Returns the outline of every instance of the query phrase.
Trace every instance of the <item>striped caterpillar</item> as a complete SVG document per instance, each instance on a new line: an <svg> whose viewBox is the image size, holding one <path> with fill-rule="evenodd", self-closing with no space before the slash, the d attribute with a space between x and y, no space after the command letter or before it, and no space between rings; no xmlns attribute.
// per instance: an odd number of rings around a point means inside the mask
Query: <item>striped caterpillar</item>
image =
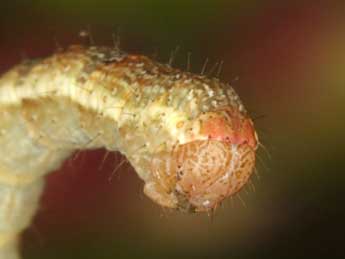
<svg viewBox="0 0 345 259"><path fill-rule="evenodd" d="M208 211L217 207L223 199L236 193L248 180L253 170L258 139L252 122L238 96L230 86L216 79L181 71L164 64L158 63L144 56L127 54L119 50L105 47L93 47L72 46L67 50L56 53L49 58L22 63L0 77L0 259L18 259L18 240L20 232L28 226L38 206L46 174L58 168L75 150L84 149L104 148L110 151L119 151L125 156L145 183L144 190L145 194L161 206L187 211Z"/></svg>

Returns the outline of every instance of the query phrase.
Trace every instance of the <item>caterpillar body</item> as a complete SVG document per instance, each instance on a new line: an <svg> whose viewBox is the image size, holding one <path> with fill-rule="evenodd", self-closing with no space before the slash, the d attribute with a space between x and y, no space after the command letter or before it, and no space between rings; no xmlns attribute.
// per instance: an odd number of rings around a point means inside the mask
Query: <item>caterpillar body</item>
<svg viewBox="0 0 345 259"><path fill-rule="evenodd" d="M0 77L0 259L18 259L18 239L22 230L28 226L39 204L39 198L44 186L44 176L59 167L63 161L78 149L105 148L110 151L119 151L125 156L145 183L144 188L145 194L161 206L188 211L208 211L218 206L223 199L238 192L251 176L255 163L255 156L258 140L253 124L240 99L231 86L216 79L181 71L165 64L161 64L144 56L127 54L117 49L102 47L71 46L67 50L58 52L48 58L23 63L15 67Z"/></svg>

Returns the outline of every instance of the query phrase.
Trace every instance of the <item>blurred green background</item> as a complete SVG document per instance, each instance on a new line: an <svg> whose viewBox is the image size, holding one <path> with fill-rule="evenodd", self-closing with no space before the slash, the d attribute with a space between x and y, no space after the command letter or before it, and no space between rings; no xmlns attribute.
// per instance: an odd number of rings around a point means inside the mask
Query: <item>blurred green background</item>
<svg viewBox="0 0 345 259"><path fill-rule="evenodd" d="M109 155L101 169L104 150L81 153L67 161L62 169L50 175L40 210L33 224L24 234L22 251L25 259L98 258L150 258L345 258L344 158L345 69L345 1L254 1L208 0L191 1L135 0L29 1L1 1L0 30L0 71L4 72L24 58L34 58L51 54L58 46L88 42L78 36L80 31L90 30L96 44L112 45L112 33L119 31L122 47L125 51L154 56L162 62L168 62L170 53L180 45L174 66L185 69L189 52L191 52L191 71L199 73L207 57L209 61L209 71L215 62L224 61L221 79L232 83L254 118L260 139L267 151L260 147L257 166L259 174L252 176L252 183L236 197L227 201L212 215L201 214L187 215L165 210L152 203L142 192L143 184L126 162L112 178L112 170L124 159L117 155Z"/></svg>

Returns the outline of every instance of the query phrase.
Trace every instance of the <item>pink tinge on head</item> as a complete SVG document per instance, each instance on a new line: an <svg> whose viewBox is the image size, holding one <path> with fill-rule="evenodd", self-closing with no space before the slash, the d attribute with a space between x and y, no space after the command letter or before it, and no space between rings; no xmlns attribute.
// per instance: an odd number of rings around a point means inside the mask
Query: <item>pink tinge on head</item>
<svg viewBox="0 0 345 259"><path fill-rule="evenodd" d="M255 150L258 142L257 138L252 120L249 118L245 117L238 112L231 110L227 110L223 113L216 114L214 113L206 114L201 116L202 124L201 133L211 139L222 141L237 145L246 144Z"/></svg>
<svg viewBox="0 0 345 259"><path fill-rule="evenodd" d="M239 145L244 144L249 144L247 145L255 149L257 146L257 139L254 127L252 122L251 119L245 119L242 123L240 128L239 131L235 132L232 138L231 143Z"/></svg>
<svg viewBox="0 0 345 259"><path fill-rule="evenodd" d="M229 108L221 111L205 113L201 115L198 119L201 123L201 136L207 136L208 139L196 140L183 144L177 145L172 152L168 152L157 154L153 160L151 169L154 177L151 182L146 184L145 193L154 200L164 206L176 208L189 211L206 211L214 209L227 197L231 196L238 192L248 181L254 169L255 163L255 152L258 141L252 121L246 116L239 112L235 112Z"/></svg>

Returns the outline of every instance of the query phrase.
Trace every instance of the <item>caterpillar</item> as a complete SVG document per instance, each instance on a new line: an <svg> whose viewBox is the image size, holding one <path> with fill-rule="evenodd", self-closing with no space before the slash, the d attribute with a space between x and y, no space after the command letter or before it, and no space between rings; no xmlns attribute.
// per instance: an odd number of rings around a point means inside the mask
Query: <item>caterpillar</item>
<svg viewBox="0 0 345 259"><path fill-rule="evenodd" d="M39 198L43 190L45 174L57 169L75 150L102 148L112 151L119 151L124 155L144 182L144 193L155 202L162 206L190 212L198 212L213 210L227 197L235 194L245 185L253 171L258 140L254 125L239 97L231 86L215 78L184 72L169 65L159 63L145 56L128 54L116 48L76 45L60 51L47 58L23 62L0 76L0 259L19 259L18 245L20 234L29 224L39 204Z"/></svg>

